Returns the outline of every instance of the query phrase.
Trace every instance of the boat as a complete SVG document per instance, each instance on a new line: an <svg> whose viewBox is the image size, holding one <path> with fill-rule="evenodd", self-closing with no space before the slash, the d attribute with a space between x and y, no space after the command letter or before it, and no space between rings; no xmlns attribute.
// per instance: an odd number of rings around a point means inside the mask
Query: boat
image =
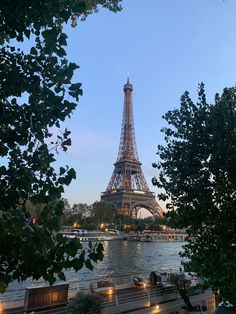
<svg viewBox="0 0 236 314"><path fill-rule="evenodd" d="M110 241L115 239L115 237L109 236L100 236L98 239L98 241Z"/></svg>
<svg viewBox="0 0 236 314"><path fill-rule="evenodd" d="M151 242L152 240L151 236L147 235L143 236L141 236L140 239L141 242Z"/></svg>
<svg viewBox="0 0 236 314"><path fill-rule="evenodd" d="M61 232L60 234L64 237L70 239L72 239L77 238L77 234L74 232L64 231L66 232Z"/></svg>

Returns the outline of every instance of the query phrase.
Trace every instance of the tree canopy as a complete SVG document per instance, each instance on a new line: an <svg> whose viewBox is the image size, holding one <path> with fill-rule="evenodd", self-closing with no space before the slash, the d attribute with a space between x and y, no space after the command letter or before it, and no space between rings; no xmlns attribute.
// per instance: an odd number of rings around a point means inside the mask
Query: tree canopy
<svg viewBox="0 0 236 314"><path fill-rule="evenodd" d="M221 297L236 305L236 235L235 231L236 221L236 99L236 87L225 88L222 95L216 95L213 104L207 103L204 85L200 83L198 91L198 100L195 104L186 91L181 98L180 108L167 112L164 117L169 125L161 130L165 135L166 145L158 145L158 152L161 161L153 165L159 170L159 178L153 178L153 183L159 187L164 189L165 193L159 194L160 198L167 201L167 208L171 210L168 215L173 226L187 229L188 236L183 255L191 260L191 268L207 279L215 291L219 290Z"/></svg>
<svg viewBox="0 0 236 314"><path fill-rule="evenodd" d="M71 116L77 105L79 98L82 94L81 83L72 82L73 73L79 67L75 63L69 62L66 58L67 35L63 31L63 26L71 20L72 27L76 25L77 19L85 19L88 14L97 11L99 5L109 9L115 12L120 10L120 0L91 0L87 1L77 0L56 0L10 1L2 0L0 4L0 154L2 161L0 168L0 237L1 241L0 252L0 291L4 291L9 282L14 279L23 280L30 276L34 279L42 277L51 283L55 281L55 274L64 279L63 269L73 267L77 272L84 264L92 269L90 259L96 261L102 258L101 245L90 249L86 252L78 241L69 241L54 232L58 222L58 217L62 214L64 205L62 201L56 202L64 191L64 185L69 185L72 179L76 178L75 170L68 166L64 166L57 170L54 165L56 152L67 150L71 143L69 130L63 130L61 124L66 118ZM26 202L30 202L34 205L43 203L36 224L32 223L30 213L27 209ZM31 46L29 50L20 48L18 43L28 41ZM80 252L79 258L76 253Z"/></svg>
<svg viewBox="0 0 236 314"><path fill-rule="evenodd" d="M100 224L106 222L106 223L113 222L115 218L115 213L116 215L115 209L110 203L102 202L95 202L92 206L92 210L91 214L97 224Z"/></svg>

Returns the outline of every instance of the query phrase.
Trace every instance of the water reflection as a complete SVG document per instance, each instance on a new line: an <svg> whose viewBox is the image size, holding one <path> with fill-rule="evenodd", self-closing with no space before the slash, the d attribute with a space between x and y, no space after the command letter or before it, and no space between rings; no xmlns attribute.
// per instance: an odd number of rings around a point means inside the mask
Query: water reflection
<svg viewBox="0 0 236 314"><path fill-rule="evenodd" d="M98 261L94 266L93 272L85 268L84 268L77 273L73 270L66 271L66 281L79 283L80 288L87 289L91 280L96 280L100 278L111 278L138 273L149 272L157 270L167 270L174 269L178 270L180 266L181 260L179 253L181 250L183 243L179 242L148 242L126 241L103 241L104 253L104 257L103 261ZM12 283L9 288L11 290L20 286L16 283ZM25 286L31 285L33 283L28 280Z"/></svg>
<svg viewBox="0 0 236 314"><path fill-rule="evenodd" d="M104 258L102 262L100 260L95 266L93 272L90 271L84 268L76 274L74 271L67 271L67 277L68 281L79 280L81 286L88 285L85 283L97 278L106 277L112 278L113 277L117 277L126 274L126 275L141 272L149 272L160 269L164 270L179 269L181 261L179 254L183 243L179 242L148 242L126 241L109 241L107 242L103 242L104 250Z"/></svg>

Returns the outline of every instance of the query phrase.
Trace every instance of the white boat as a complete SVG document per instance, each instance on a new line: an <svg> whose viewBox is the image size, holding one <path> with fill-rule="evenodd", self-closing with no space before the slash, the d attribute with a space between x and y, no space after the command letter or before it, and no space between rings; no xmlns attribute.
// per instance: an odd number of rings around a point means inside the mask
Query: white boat
<svg viewBox="0 0 236 314"><path fill-rule="evenodd" d="M140 239L141 242L151 242L152 240L152 238L148 235L144 235L146 236L141 236Z"/></svg>
<svg viewBox="0 0 236 314"><path fill-rule="evenodd" d="M98 241L110 241L116 239L114 237L108 236L100 236L98 239Z"/></svg>
<svg viewBox="0 0 236 314"><path fill-rule="evenodd" d="M71 232L65 232L61 233L63 237L65 237L69 239L73 239L77 237L76 234L77 233Z"/></svg>

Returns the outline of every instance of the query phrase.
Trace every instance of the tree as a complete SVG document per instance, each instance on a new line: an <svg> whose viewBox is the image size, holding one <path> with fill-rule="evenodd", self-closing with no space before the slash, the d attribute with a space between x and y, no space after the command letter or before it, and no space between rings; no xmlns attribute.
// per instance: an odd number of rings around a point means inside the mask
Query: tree
<svg viewBox="0 0 236 314"><path fill-rule="evenodd" d="M170 281L175 287L177 291L183 300L185 304L186 309L190 311L196 310L195 307L193 307L189 299L188 292L189 287L190 289L190 284L189 280L185 279L185 278L184 274L181 274L174 273L170 274Z"/></svg>
<svg viewBox="0 0 236 314"><path fill-rule="evenodd" d="M156 223L151 223L147 225L147 228L152 231L162 231L162 229L160 225Z"/></svg>
<svg viewBox="0 0 236 314"><path fill-rule="evenodd" d="M63 198L62 199L64 206L63 214L66 215L71 212L71 208L69 203L67 199Z"/></svg>
<svg viewBox="0 0 236 314"><path fill-rule="evenodd" d="M115 12L120 10L119 0L93 0L85 1L77 0L69 1L57 0L9 1L3 0L0 5L0 154L2 161L0 168L0 237L1 241L0 254L0 292L4 291L10 281L15 279L22 280L32 276L35 280L42 276L52 284L55 280L55 274L64 279L63 269L73 267L77 272L84 264L92 269L90 259L96 261L102 258L101 245L86 252L78 241L69 241L56 234L54 230L63 211L64 205L62 201L55 203L64 191L64 185L68 185L76 176L74 169L64 166L58 169L54 168L55 155L59 150L66 151L71 142L69 130L61 130L61 123L72 114L82 93L81 84L72 81L73 73L79 67L74 63L69 62L66 58L67 37L63 30L64 25L70 21L74 27L78 18L85 19L88 14L97 11L99 4ZM27 201L37 204L44 204L36 224L32 224L26 206ZM18 48L18 42L28 41L31 46L30 50ZM81 256L75 257L78 251Z"/></svg>
<svg viewBox="0 0 236 314"><path fill-rule="evenodd" d="M92 206L90 205L85 204L87 203L79 203L77 204L73 204L72 209L71 207L71 211L73 214L77 214L81 216L81 218L85 218L89 216L90 216L92 208Z"/></svg>
<svg viewBox="0 0 236 314"><path fill-rule="evenodd" d="M25 204L26 220L28 220L28 222L30 222L34 221L34 224L40 220L41 214L43 214L43 211L46 205L47 204L39 203L33 203L29 200L27 200ZM67 200L62 198L61 200L59 199L55 199L51 204L52 207L57 208L59 202L64 202L59 206L63 206L63 213L67 212L69 204ZM57 215L59 216L55 217L54 229L58 231L59 230L61 229L62 221L62 217L61 215ZM21 208L21 204L19 207Z"/></svg>
<svg viewBox="0 0 236 314"><path fill-rule="evenodd" d="M139 219L140 220L137 220L135 221L134 230L137 231L141 232L145 229L146 225L144 221Z"/></svg>
<svg viewBox="0 0 236 314"><path fill-rule="evenodd" d="M64 215L62 218L62 225L67 226L76 227L80 225L81 219L81 215L79 214L71 214L67 215Z"/></svg>
<svg viewBox="0 0 236 314"><path fill-rule="evenodd" d="M90 206L85 203L85 204L78 203L80 204L73 204L73 206L71 207L66 199L63 199L65 209L62 218L62 224L65 225L74 225L75 222L77 226L78 225L81 225L86 218L88 214L91 210L91 206Z"/></svg>
<svg viewBox="0 0 236 314"><path fill-rule="evenodd" d="M116 213L115 214L115 209L110 203L102 202L95 202L92 206L92 216L95 220L97 224L114 222L115 217Z"/></svg>
<svg viewBox="0 0 236 314"><path fill-rule="evenodd" d="M146 229L148 229L152 231L161 231L162 229L160 225L166 223L166 218L152 217L146 217L148 218L144 218L143 221L144 221L146 225Z"/></svg>
<svg viewBox="0 0 236 314"><path fill-rule="evenodd" d="M235 231L236 221L236 105L236 88L225 88L221 96L217 94L213 104L207 103L203 84L200 84L198 92L198 102L194 104L187 91L181 98L180 108L166 113L164 117L169 125L162 130L165 135L166 145L158 145L158 152L161 161L153 165L159 169L159 179L153 177L153 183L159 187L165 189L165 193L158 196L163 200L168 200L167 207L170 211L168 215L173 226L187 229L188 236L183 255L191 260L191 268L207 279L215 291L219 289L221 296L236 305L236 235Z"/></svg>

